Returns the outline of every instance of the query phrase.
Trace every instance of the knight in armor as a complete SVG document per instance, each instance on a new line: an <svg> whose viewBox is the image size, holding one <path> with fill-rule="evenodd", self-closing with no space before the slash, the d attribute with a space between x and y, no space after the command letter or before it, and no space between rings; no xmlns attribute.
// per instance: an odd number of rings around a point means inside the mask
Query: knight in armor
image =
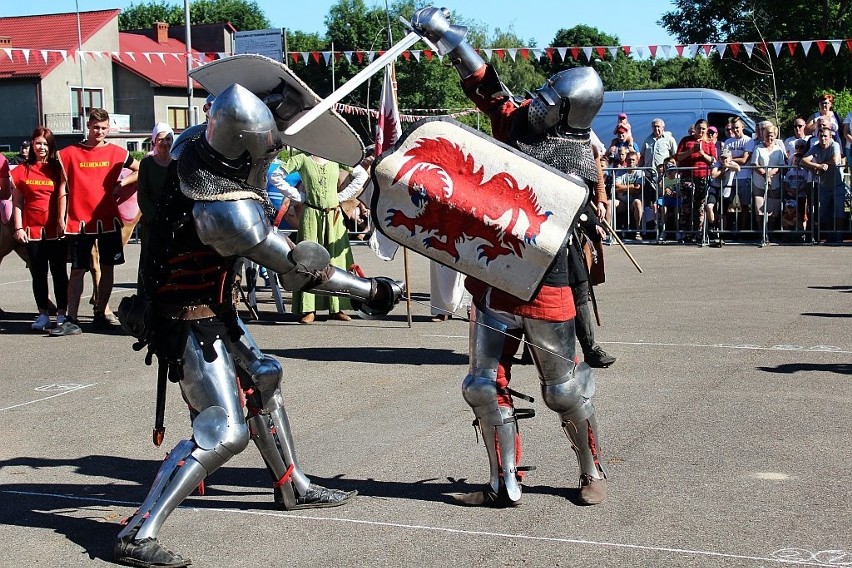
<svg viewBox="0 0 852 568"><path fill-rule="evenodd" d="M525 467L520 465L520 441L517 419L532 415L532 411L515 411L513 397L519 394L509 388L512 361L523 336L527 340L541 383L542 396L546 405L558 415L563 429L577 457L580 469L578 501L590 505L602 502L606 495L606 476L600 461L600 444L592 398L596 389L590 366L575 359L575 308L570 285L568 252L562 248L545 276L538 292L527 302L470 277L466 283L474 298L475 309L470 328L470 369L462 384L463 397L475 412L475 425L481 431L490 463L490 480L483 490L454 497L462 505L502 507L518 505L522 492L520 483ZM603 102L603 85L592 68L576 68L562 71L550 78L531 98L518 103L501 82L494 68L483 60L465 40L466 28L450 24L448 9L429 7L416 10L412 19L413 29L449 58L461 76L462 88L477 107L491 118L494 137L563 172L580 176L593 191L600 180L600 166L593 156L590 140L591 122Z"/></svg>
<svg viewBox="0 0 852 568"><path fill-rule="evenodd" d="M313 241L295 244L269 226L265 175L271 162L282 148L281 134L269 105L236 83L217 95L206 124L188 129L175 142L169 178L151 227L151 254L143 275L144 296L149 300L147 310L120 310L122 324L155 353L161 366L166 365L168 380L177 381L192 416L192 436L177 443L162 465L144 502L119 534L113 551L116 561L134 566L182 567L191 561L161 546L156 537L168 516L205 478L254 441L271 476L275 503L284 510L339 506L350 500L355 493L314 485L298 464L281 388L282 366L276 359L263 354L234 309L231 294L236 257L245 257L277 273L284 288L347 297L367 315L388 314L403 292L401 284L385 278L364 279L329 265L329 253Z"/></svg>

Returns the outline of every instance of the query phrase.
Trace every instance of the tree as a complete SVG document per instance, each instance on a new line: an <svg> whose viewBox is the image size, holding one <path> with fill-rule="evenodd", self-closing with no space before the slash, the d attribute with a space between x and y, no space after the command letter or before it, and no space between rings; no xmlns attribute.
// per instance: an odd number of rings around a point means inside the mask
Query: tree
<svg viewBox="0 0 852 568"><path fill-rule="evenodd" d="M777 0L771 3L742 0L675 0L675 10L664 14L660 23L682 43L743 42L757 42L752 58L727 56L713 60L723 82L721 87L742 96L771 116L773 108L781 124L798 114L809 114L814 111L816 97L823 91L842 92L850 88L852 77L852 61L849 57L835 56L830 47L822 56L815 47L807 56L798 50L794 56L776 56L771 42L852 38L852 0L823 0L817 3L804 3L792 0ZM771 93L777 93L775 100L771 100ZM769 88L774 78L775 88Z"/></svg>
<svg viewBox="0 0 852 568"><path fill-rule="evenodd" d="M238 30L244 31L270 28L270 23L254 0L194 0L190 4L190 24L224 23L229 22ZM168 4L163 0L157 2L132 4L119 15L119 31L150 28L158 21L174 25L183 25L185 21L184 4Z"/></svg>

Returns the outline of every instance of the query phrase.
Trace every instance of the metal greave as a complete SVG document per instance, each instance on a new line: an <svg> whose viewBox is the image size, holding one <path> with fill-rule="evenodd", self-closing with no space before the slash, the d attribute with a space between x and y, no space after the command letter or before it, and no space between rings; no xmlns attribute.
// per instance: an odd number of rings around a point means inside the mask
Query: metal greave
<svg viewBox="0 0 852 568"><path fill-rule="evenodd" d="M470 370L462 385L463 397L474 412L488 455L490 470L489 485L496 494L500 491L501 484L505 486L508 497L514 502L521 498L521 488L518 482L516 448L518 430L513 408L499 406L497 400L497 369L505 340L508 326L480 310L476 310L470 332Z"/></svg>
<svg viewBox="0 0 852 568"><path fill-rule="evenodd" d="M242 321L238 320L243 334L237 342L232 342L232 350L236 364L247 374L259 393L260 408L251 410L248 422L252 438L276 483L281 482L289 472L289 479L298 494L304 494L310 485L310 480L302 471L298 464L290 426L280 388L283 369L278 361L263 354ZM282 483L281 488L286 494L288 485Z"/></svg>
<svg viewBox="0 0 852 568"><path fill-rule="evenodd" d="M596 478L603 474L599 464L597 428L592 400L595 390L594 378L590 367L584 363L574 366L574 322L548 322L540 320L524 319L524 326L528 341L533 345L531 352L540 376L542 396L547 406L558 414L565 432L577 457L581 472Z"/></svg>

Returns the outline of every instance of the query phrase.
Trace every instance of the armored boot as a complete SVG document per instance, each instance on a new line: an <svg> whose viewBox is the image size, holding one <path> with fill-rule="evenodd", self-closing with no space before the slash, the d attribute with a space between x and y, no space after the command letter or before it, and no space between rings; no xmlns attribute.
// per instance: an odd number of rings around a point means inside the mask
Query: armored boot
<svg viewBox="0 0 852 568"><path fill-rule="evenodd" d="M311 482L300 469L296 460L288 419L282 407L267 413L251 415L249 419L251 435L273 479L274 502L283 510L295 510L333 507L343 505L356 495L358 491L346 491L326 488Z"/></svg>
<svg viewBox="0 0 852 568"><path fill-rule="evenodd" d="M606 368L613 364L616 360L616 358L606 353L602 347L596 343L594 332L594 322L589 305L589 301L582 301L576 303L575 329L576 335L584 356L584 360L590 367L597 368Z"/></svg>

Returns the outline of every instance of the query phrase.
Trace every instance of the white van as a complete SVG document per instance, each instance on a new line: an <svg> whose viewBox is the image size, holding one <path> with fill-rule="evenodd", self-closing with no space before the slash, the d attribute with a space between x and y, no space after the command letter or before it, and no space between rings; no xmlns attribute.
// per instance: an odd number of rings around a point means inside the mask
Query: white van
<svg viewBox="0 0 852 568"><path fill-rule="evenodd" d="M737 116L743 119L746 134L752 136L755 129L755 124L762 119L754 107L741 98L726 92L704 88L684 88L682 89L660 89L605 92L603 104L592 125L595 132L605 145L613 138L613 134L619 112L627 114L635 142L640 145L651 132L651 121L655 118L662 118L665 123L665 130L670 131L677 142L687 134L688 128L702 117L719 130L719 140L724 141L727 137L724 129L729 117Z"/></svg>

